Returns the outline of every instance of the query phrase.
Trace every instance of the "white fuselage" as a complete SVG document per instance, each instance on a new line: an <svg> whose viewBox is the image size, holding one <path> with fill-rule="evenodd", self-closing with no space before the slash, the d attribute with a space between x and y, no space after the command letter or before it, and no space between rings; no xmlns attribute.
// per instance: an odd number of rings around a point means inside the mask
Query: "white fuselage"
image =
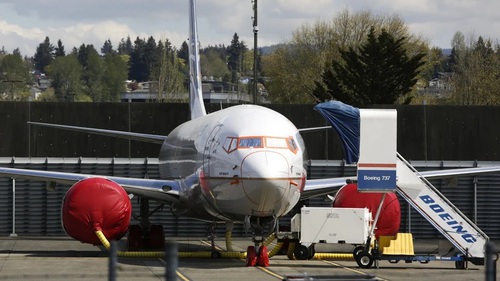
<svg viewBox="0 0 500 281"><path fill-rule="evenodd" d="M276 112L264 107L252 105L238 105L197 118L180 125L169 134L160 152L160 174L162 178L175 179L186 178L181 195L181 205L172 208L180 214L189 211L189 215L208 220L227 220L242 221L250 217L275 218L283 215L290 211L298 201L305 183L306 173L304 158L305 150L302 139L297 129L287 118Z"/></svg>

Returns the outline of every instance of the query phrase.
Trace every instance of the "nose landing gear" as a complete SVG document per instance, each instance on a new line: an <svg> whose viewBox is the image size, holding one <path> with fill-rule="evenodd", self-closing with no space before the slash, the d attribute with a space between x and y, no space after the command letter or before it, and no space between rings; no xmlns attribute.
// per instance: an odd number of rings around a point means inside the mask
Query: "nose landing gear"
<svg viewBox="0 0 500 281"><path fill-rule="evenodd" d="M247 249L246 266L256 266L269 267L269 257L267 247L264 243L264 240L262 234L262 225L259 223L261 222L259 218L257 218L257 222L254 226L254 232L252 240L254 242L254 246L248 246Z"/></svg>
<svg viewBox="0 0 500 281"><path fill-rule="evenodd" d="M262 238L259 243L258 241L255 246L248 246L247 248L246 265L249 266L256 266L267 267L270 265L269 262L269 257L268 253L267 248L266 246L262 244ZM258 247L258 253L256 250ZM256 246L259 245L261 246Z"/></svg>

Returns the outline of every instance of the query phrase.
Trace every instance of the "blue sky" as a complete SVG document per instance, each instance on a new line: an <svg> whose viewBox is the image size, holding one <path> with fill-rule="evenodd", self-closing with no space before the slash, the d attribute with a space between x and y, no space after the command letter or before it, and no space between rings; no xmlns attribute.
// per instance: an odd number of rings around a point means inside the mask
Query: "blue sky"
<svg viewBox="0 0 500 281"><path fill-rule="evenodd" d="M47 35L54 45L60 38L67 51L84 43L93 45L100 50L105 40L110 39L116 48L120 39L129 36L134 40L138 36L144 39L152 35L156 40L167 38L177 47L188 37L188 0L150 0L146 1L132 0L91 0L81 1L69 0L65 1L53 0L1 0L0 5L0 43L9 53L18 46L23 55L33 55L38 45ZM305 24L312 24L319 20L329 20L346 8L351 11L368 10L377 15L397 15L403 18L409 26L411 32L429 40L430 45L448 49L454 33L460 31L468 37L482 36L496 41L500 36L500 0L407 0L403 1L381 0L259 0L259 47L283 42L290 38L293 31ZM248 46L253 47L252 17L253 13L251 0L197 0L199 35L202 46L221 44L229 45L235 31Z"/></svg>

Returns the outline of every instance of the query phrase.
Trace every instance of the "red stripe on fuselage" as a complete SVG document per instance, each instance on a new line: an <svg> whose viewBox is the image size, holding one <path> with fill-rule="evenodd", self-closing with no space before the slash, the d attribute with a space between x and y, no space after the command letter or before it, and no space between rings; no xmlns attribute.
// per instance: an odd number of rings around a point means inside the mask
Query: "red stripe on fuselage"
<svg viewBox="0 0 500 281"><path fill-rule="evenodd" d="M358 167L369 168L396 168L396 164L388 164L370 163L358 163Z"/></svg>

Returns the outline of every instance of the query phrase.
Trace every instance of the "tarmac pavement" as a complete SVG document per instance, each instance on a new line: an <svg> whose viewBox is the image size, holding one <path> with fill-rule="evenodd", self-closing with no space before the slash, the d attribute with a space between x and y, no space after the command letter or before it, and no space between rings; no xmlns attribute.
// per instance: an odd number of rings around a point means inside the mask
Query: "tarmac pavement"
<svg viewBox="0 0 500 281"><path fill-rule="evenodd" d="M434 261L425 264L417 262L407 263L403 262L395 263L380 260L378 268L361 269L354 260L291 260L285 255L276 255L270 259L270 267L247 267L244 259L234 258L182 258L178 260L177 280L202 280L207 281L236 280L240 281L261 280L427 280L485 280L485 267L468 264L468 268L464 270L456 269L454 262ZM0 237L0 280L110 280L108 251L103 248L81 243L68 237ZM118 258L118 265L116 269L116 280L166 280L166 262L164 258ZM210 246L206 239L194 238L176 238L179 250L184 252L209 251ZM415 253L437 253L437 241L415 241ZM352 245L341 245L323 244L316 247L317 252L323 251L348 252L352 250ZM233 242L234 251L244 251L251 242L248 238L235 238ZM216 239L217 246L224 250L225 246L224 238ZM123 240L117 247L123 247ZM495 277L500 277L498 271ZM274 244L270 244L270 251Z"/></svg>

